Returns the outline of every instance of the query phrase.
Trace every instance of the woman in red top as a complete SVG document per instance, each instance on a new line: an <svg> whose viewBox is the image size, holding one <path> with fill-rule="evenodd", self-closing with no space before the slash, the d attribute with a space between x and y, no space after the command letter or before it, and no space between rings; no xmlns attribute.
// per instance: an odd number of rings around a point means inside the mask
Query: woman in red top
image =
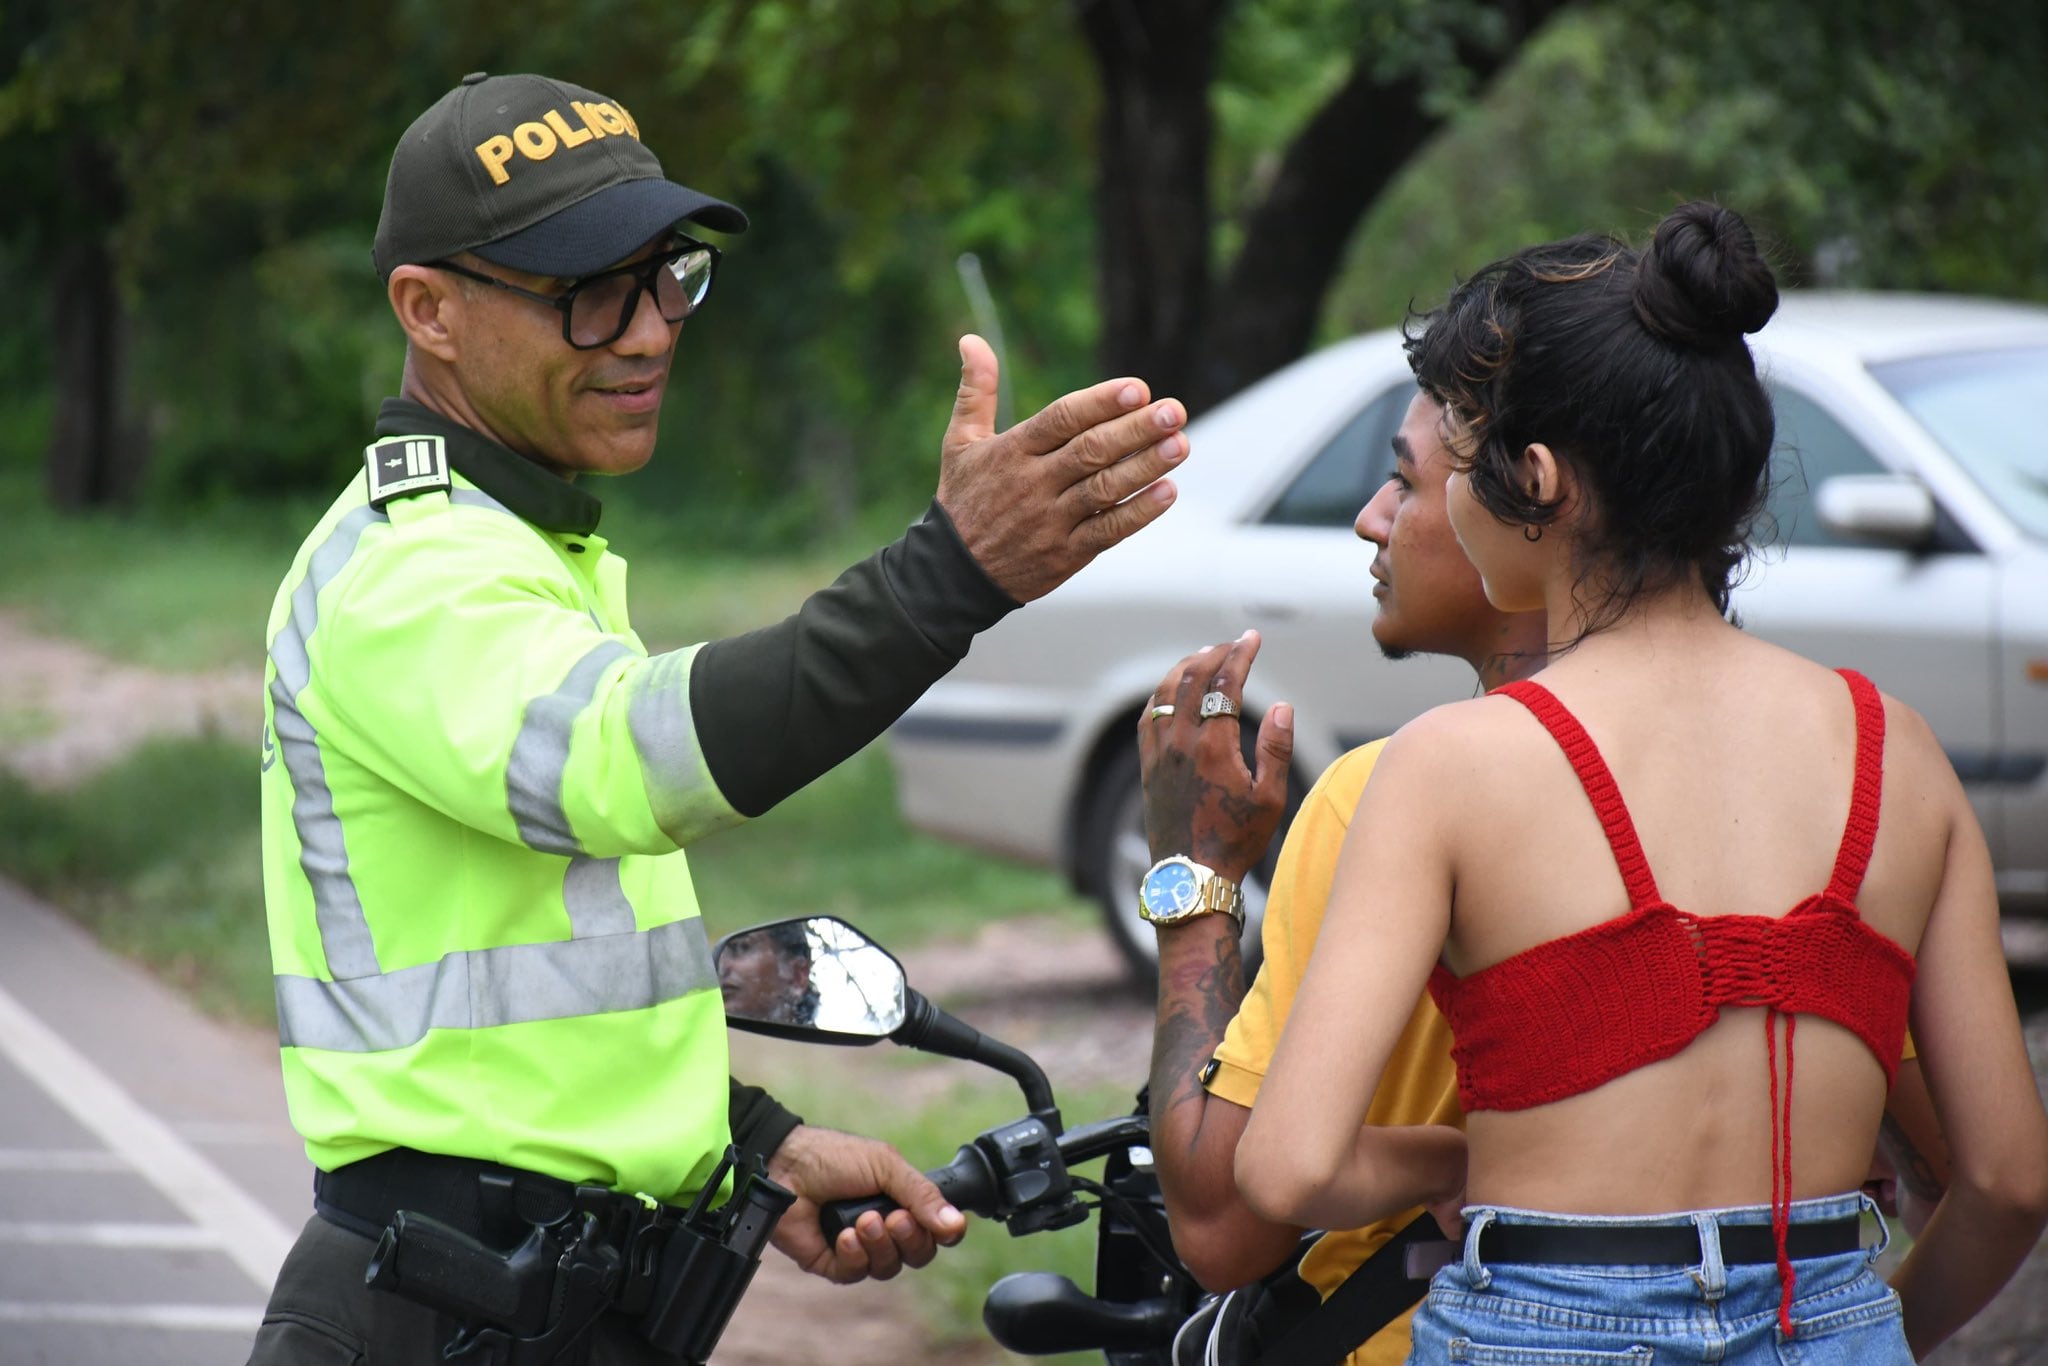
<svg viewBox="0 0 2048 1366"><path fill-rule="evenodd" d="M1728 591L1766 487L1773 417L1745 340L1776 309L1776 284L1738 215L1695 203L1668 216L1643 252L1591 235L1528 248L1465 281L1408 345L1422 392L1441 408L1451 522L1498 609L1546 609L1558 644L1533 682L1424 714L1388 743L1354 824L1316 952L1235 1160L1245 1198L1265 1216L1314 1227L1352 1227L1420 1203L1465 1226L1464 1258L1439 1274L1415 1323L1415 1360L1670 1360L1778 1361L1788 1340L1802 1361L1906 1362L1948 1336L2003 1285L2048 1221L2048 1126L2017 1027L1986 844L1953 771L1921 717L1868 685L1748 636L1726 619ZM1955 1163L1949 1190L1887 1289L1859 1243L1859 1196L1910 1008L1912 1031ZM1389 1050L1426 984L1452 1022L1468 1131L1360 1127Z"/></svg>

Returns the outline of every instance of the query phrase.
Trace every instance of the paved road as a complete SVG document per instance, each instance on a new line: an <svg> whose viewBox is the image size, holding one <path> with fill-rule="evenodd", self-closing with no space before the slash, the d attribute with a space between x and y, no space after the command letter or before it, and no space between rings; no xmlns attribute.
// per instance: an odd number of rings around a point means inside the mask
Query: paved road
<svg viewBox="0 0 2048 1366"><path fill-rule="evenodd" d="M276 1269L310 1206L310 1168L287 1122L274 1051L247 1034L222 1029L144 973L103 953L83 931L0 880L0 1361L10 1366L200 1366L242 1361Z"/></svg>

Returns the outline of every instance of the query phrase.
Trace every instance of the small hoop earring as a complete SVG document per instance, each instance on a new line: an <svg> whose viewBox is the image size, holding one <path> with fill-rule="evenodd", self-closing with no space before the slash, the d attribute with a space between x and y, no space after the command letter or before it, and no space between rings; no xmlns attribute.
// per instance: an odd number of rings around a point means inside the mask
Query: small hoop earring
<svg viewBox="0 0 2048 1366"><path fill-rule="evenodd" d="M1541 541L1543 533L1543 527L1539 524L1526 524L1522 529L1524 540L1532 544Z"/></svg>

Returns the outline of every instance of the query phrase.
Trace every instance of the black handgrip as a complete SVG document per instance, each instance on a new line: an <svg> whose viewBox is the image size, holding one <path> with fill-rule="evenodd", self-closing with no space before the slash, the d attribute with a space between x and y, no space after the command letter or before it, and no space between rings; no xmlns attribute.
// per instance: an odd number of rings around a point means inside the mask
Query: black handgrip
<svg viewBox="0 0 2048 1366"><path fill-rule="evenodd" d="M953 1163L925 1173L953 1205L967 1212L987 1217L994 1213L994 1182L986 1161L971 1145L960 1147ZM884 1214L901 1207L892 1198L878 1195L872 1197L825 1202L820 1208L820 1226L828 1242L835 1241L840 1231L853 1225L860 1215L870 1210Z"/></svg>
<svg viewBox="0 0 2048 1366"><path fill-rule="evenodd" d="M498 1253L464 1232L425 1215L401 1209L385 1232L365 1272L365 1284L398 1294L461 1319L487 1322L530 1335L544 1328L553 1284L554 1262L538 1227L510 1255Z"/></svg>

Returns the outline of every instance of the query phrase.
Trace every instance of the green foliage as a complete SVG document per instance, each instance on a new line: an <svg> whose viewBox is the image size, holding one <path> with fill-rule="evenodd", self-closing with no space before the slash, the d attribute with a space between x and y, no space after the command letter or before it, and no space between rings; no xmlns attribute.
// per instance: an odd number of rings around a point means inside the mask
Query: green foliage
<svg viewBox="0 0 2048 1366"><path fill-rule="evenodd" d="M152 307L177 320L175 327L146 329L137 368L146 391L187 398L154 406L148 421L154 453L149 485L160 505L178 506L299 492L335 493L359 468L379 399L396 389L404 352L402 340L370 272L368 232L334 231L286 241L257 253L243 272L166 279L152 290Z"/></svg>
<svg viewBox="0 0 2048 1366"><path fill-rule="evenodd" d="M312 504L252 506L222 503L155 514L17 517L8 528L10 552L0 558L0 603L24 612L37 629L78 639L123 662L159 668L193 670L260 666L264 625L275 590L289 566L297 544L319 515ZM33 506L33 481L19 472L0 475L0 507Z"/></svg>
<svg viewBox="0 0 2048 1366"><path fill-rule="evenodd" d="M269 1020L272 996L262 901L254 747L251 743L206 740L153 742L73 791L39 794L0 768L0 867L63 905L113 949L151 964L211 1010L245 1020Z"/></svg>
<svg viewBox="0 0 2048 1366"><path fill-rule="evenodd" d="M1411 298L1425 307L1440 299L1455 277L1526 244L1596 227L1640 241L1663 214L1686 198L1711 197L1740 209L1768 243L1786 285L1945 290L2048 299L2048 238L2029 226L2048 216L2048 141L2027 131L2048 126L2048 92L2031 74L2048 66L2048 22L2036 6L2000 2L1957 10L1907 0L1867 7L1658 6L1644 0L1564 12L1530 46L1484 104L1465 110L1378 202L1355 241L1323 322L1326 338L1399 320Z"/></svg>
<svg viewBox="0 0 2048 1366"><path fill-rule="evenodd" d="M615 498L664 512L704 548L790 547L877 515L900 522L927 496L954 375L952 338L975 323L955 270L961 252L978 255L999 305L1019 413L1089 378L1096 329L1094 186L1097 80L1069 9L1022 0L719 0L665 7L614 0L535 0L513 12L487 0L374 0L339 25L318 8L203 5L194 0L20 0L0 11L0 166L11 208L0 228L0 280L18 304L0 323L0 467L24 469L39 458L50 426L50 254L99 239L110 246L133 318L131 400L156 453L147 493L161 504L283 488L326 498L364 439L374 399L397 386L399 345L366 255L390 147L412 118L468 69L555 71L626 101L673 173L754 211L710 309L684 332L658 460ZM1324 336L1397 317L1410 294L1433 298L1453 274L1528 241L1596 224L1639 232L1680 197L1712 192L1771 232L1794 282L2048 294L2048 138L2048 12L2026 0L1881 0L1861 7L1608 0L1567 9L1480 102L1456 54L1499 40L1500 7L1474 0L1242 0L1228 9L1214 102L1213 248L1229 258L1293 136L1362 58L1382 80L1414 77L1452 126L1374 209L1324 314Z"/></svg>

